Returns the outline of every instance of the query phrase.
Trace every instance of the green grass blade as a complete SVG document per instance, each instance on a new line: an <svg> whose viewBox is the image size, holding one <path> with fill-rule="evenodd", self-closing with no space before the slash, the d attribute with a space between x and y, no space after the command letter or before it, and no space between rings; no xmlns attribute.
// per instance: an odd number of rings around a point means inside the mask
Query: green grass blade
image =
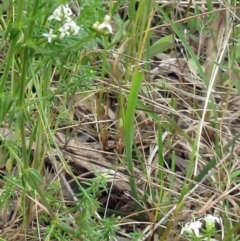
<svg viewBox="0 0 240 241"><path fill-rule="evenodd" d="M135 111L137 103L138 95L141 85L143 77L144 76L142 72L136 72L133 77L132 84L129 95L127 103L127 108L126 112L124 125L125 137L126 152L128 173L129 172L131 174L129 179L133 198L137 201L139 200L137 191L137 187L134 178L134 166L132 158L132 154L133 138L135 129L134 126L134 121ZM138 208L141 206L137 204Z"/></svg>

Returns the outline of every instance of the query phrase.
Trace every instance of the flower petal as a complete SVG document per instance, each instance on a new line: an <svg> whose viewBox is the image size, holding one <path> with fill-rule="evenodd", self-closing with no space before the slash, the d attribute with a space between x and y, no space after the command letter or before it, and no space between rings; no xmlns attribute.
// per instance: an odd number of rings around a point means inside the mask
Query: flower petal
<svg viewBox="0 0 240 241"><path fill-rule="evenodd" d="M49 33L46 33L42 34L43 36L47 38L49 43L51 43L53 37L54 38L58 36L54 34L53 33L53 29L50 29Z"/></svg>
<svg viewBox="0 0 240 241"><path fill-rule="evenodd" d="M104 22L102 23L97 27L99 31L100 30L106 28L107 28L110 33L113 33L111 25L108 23Z"/></svg>

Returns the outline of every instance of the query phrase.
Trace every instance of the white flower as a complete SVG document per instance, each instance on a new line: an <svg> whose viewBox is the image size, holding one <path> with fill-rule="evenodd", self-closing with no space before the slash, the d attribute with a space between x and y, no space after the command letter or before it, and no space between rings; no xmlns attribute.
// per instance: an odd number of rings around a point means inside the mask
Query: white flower
<svg viewBox="0 0 240 241"><path fill-rule="evenodd" d="M49 21L54 19L58 21L62 21L62 19L63 17L67 19L69 19L72 15L73 14L71 10L68 5L60 5L60 6L56 8L53 12L53 13L48 19Z"/></svg>
<svg viewBox="0 0 240 241"><path fill-rule="evenodd" d="M62 5L63 13L64 13L64 17L67 19L69 19L72 15L73 14L71 9L70 9L68 5Z"/></svg>
<svg viewBox="0 0 240 241"><path fill-rule="evenodd" d="M221 221L219 217L216 217L210 214L207 214L203 219L206 223L206 228L207 230L211 230L215 229L215 223L219 223L220 225Z"/></svg>
<svg viewBox="0 0 240 241"><path fill-rule="evenodd" d="M202 223L199 221L194 221L196 222L186 223L184 227L182 228L181 233L182 235L185 232L189 234L195 234L196 237L200 237L199 230L202 226Z"/></svg>
<svg viewBox="0 0 240 241"><path fill-rule="evenodd" d="M68 18L66 25L67 23L73 35L77 35L80 29L80 27L76 25L76 24L73 20L69 19Z"/></svg>
<svg viewBox="0 0 240 241"><path fill-rule="evenodd" d="M43 36L47 38L49 43L51 43L53 37L54 38L58 36L54 34L53 33L53 29L50 29L49 33L44 33Z"/></svg>
<svg viewBox="0 0 240 241"><path fill-rule="evenodd" d="M61 32L60 37L61 38L62 38L66 35L69 36L70 35L69 28L70 28L68 24L66 22L60 29L59 27L59 32Z"/></svg>
<svg viewBox="0 0 240 241"><path fill-rule="evenodd" d="M52 15L48 17L48 19L49 21L54 19L58 21L61 21L62 14L61 10L61 6L58 7L58 8L54 10Z"/></svg>
<svg viewBox="0 0 240 241"><path fill-rule="evenodd" d="M110 24L111 17L108 15L107 14L104 18L104 21L102 23L98 25L97 29L100 30L107 28L109 32L109 33L113 33L112 28L112 26Z"/></svg>
<svg viewBox="0 0 240 241"><path fill-rule="evenodd" d="M63 38L70 35L70 33L74 35L77 35L80 29L80 27L72 20L71 16L73 15L72 11L66 3L65 5L61 5L54 10L52 15L47 19L50 20L54 20L61 21L63 25L57 30L61 33L60 34L59 38ZM57 36L52 34L52 30L51 29L49 34L44 34L44 36L48 37L48 41L51 42L51 40L53 37L57 37Z"/></svg>

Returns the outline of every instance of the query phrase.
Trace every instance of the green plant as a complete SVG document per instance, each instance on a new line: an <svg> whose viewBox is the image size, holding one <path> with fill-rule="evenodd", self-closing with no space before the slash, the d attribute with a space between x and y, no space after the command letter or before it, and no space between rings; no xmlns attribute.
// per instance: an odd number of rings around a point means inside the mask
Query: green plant
<svg viewBox="0 0 240 241"><path fill-rule="evenodd" d="M155 0L65 1L26 0L12 1L2 0L1 4L0 33L0 218L2 240L117 240L123 238L130 240L174 239L176 235L183 235L190 240L214 240L220 235L223 240L236 239L239 228L238 202L239 167L238 163L239 121L239 64L238 43L230 44L231 39L240 35L238 26L232 31L234 25L228 16L237 16L237 10L233 7L236 1L225 8L211 1L198 3L179 1L163 3ZM219 217L204 215L214 211L218 212ZM193 222L190 218L191 213L197 215ZM212 224L221 224L221 230ZM181 222L186 223L181 231Z"/></svg>

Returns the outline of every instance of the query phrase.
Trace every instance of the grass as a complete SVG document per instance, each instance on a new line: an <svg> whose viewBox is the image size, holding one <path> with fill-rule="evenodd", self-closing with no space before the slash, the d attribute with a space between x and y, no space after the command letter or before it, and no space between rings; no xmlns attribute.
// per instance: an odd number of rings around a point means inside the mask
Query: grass
<svg viewBox="0 0 240 241"><path fill-rule="evenodd" d="M1 4L0 35L0 193L0 240L158 240L239 240L239 106L239 38L240 32L238 22L239 8L236 1L200 1L195 4L191 1L164 1L148 0L72 1L67 8L65 1L21 0L16 2L3 0Z"/></svg>

